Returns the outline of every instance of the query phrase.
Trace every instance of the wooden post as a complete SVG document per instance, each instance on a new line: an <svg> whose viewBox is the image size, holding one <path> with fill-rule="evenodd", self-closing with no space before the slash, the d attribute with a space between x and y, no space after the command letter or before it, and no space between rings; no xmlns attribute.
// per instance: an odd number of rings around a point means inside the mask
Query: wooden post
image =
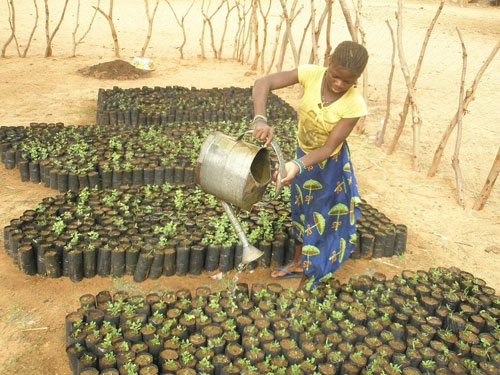
<svg viewBox="0 0 500 375"><path fill-rule="evenodd" d="M76 38L76 34L79 27L79 16L80 4L80 0L78 0L77 8L77 12L74 32L72 33L73 45L72 53L72 57L76 57L76 49L79 44L80 44L90 31L94 21L97 14L97 8L93 8L95 9L92 17L87 29L84 33L78 40L77 42ZM97 5L98 8L100 4L100 0L98 0ZM36 0L34 0L35 4L35 8L36 6ZM38 8L37 11L37 19L38 17ZM35 29L36 27L36 22L35 24ZM33 34L34 30L33 30L32 34ZM25 50L26 54L27 50ZM30 40L31 42L31 39L31 35Z"/></svg>
<svg viewBox="0 0 500 375"><path fill-rule="evenodd" d="M8 0L7 3L8 8L9 12L9 18L8 18L11 31L11 33L9 37L2 47L1 56L1 57L5 57L6 55L6 50L8 46L11 42L13 40L15 40L18 53L19 56L21 56L17 42L17 40L15 34L16 27L15 10L14 4L13 0Z"/></svg>
<svg viewBox="0 0 500 375"><path fill-rule="evenodd" d="M281 14L280 21L277 25L276 25L274 46L271 55L271 60L265 72L267 76L270 72L274 63L278 46L279 44L279 39L281 31L281 28L284 20L284 16L282 15Z"/></svg>
<svg viewBox="0 0 500 375"><path fill-rule="evenodd" d="M272 2L271 0L269 2L267 10L265 12L262 8L261 0L258 0L258 5L260 14L263 19L263 36L262 47L260 53L260 63L261 67L260 69L261 73L263 73L265 68L265 52L267 41L267 37L268 31L267 33L268 21L268 16L271 8Z"/></svg>
<svg viewBox="0 0 500 375"><path fill-rule="evenodd" d="M226 14L223 32L222 33L219 47L217 55L218 55L218 59L222 58L223 45L225 38L225 34L226 36L228 22L231 11L236 8L236 5L230 6L228 0L226 0Z"/></svg>
<svg viewBox="0 0 500 375"><path fill-rule="evenodd" d="M45 53L45 57L51 57L52 55L52 43L56 33L57 33L64 17L66 9L67 9L68 1L69 0L65 0L64 6L58 23L52 33L51 35L49 32L49 13L48 0L44 0L45 4L46 16L46 37L47 43ZM112 4L112 0L110 0L111 2Z"/></svg>
<svg viewBox="0 0 500 375"><path fill-rule="evenodd" d="M324 61L323 65L328 67L329 63L329 59L332 47L331 44L331 38L330 34L331 30L332 6L333 0L327 0L328 13L327 18L326 37L325 35L326 43L326 44L324 56Z"/></svg>
<svg viewBox="0 0 500 375"><path fill-rule="evenodd" d="M392 43L391 70L389 76L387 93L386 108L386 113L383 124L382 129L378 135L376 139L376 144L379 148L384 142L385 133L390 116L390 106L391 98L392 84L393 76L395 68L395 56L396 50L394 34L393 30L388 20L385 21L389 29L391 37Z"/></svg>
<svg viewBox="0 0 500 375"><path fill-rule="evenodd" d="M257 0L252 0L252 13L253 27L254 47L255 49L254 54L254 59L251 65L250 70L255 71L257 70L258 64L259 59L261 51L259 47L259 34L258 27L257 6L258 8Z"/></svg>
<svg viewBox="0 0 500 375"><path fill-rule="evenodd" d="M109 10L107 14L99 7L97 7L97 9L105 18L108 22L110 29L114 45L115 57L120 58L118 39L116 30L114 25L113 18L113 0L110 0L109 6Z"/></svg>
<svg viewBox="0 0 500 375"><path fill-rule="evenodd" d="M465 203L463 187L463 178L461 170L459 164L459 154L462 135L463 102L464 92L465 79L467 64L467 54L464 42L458 26L456 29L459 36L462 48L463 62L459 99L458 117L457 126L457 135L454 154L452 160L452 166L455 172L456 178L457 191L458 201L461 207L465 209Z"/></svg>
<svg viewBox="0 0 500 375"><path fill-rule="evenodd" d="M429 26L422 45L418 61L415 70L412 81L412 86L415 88L419 74L423 60L430 35L439 16L444 5L444 0L442 0L438 8L434 17ZM407 94L403 108L402 114L401 112L400 117L400 121L396 132L387 152L389 155L392 154L397 144L404 127L410 104L410 99L409 94Z"/></svg>
<svg viewBox="0 0 500 375"><path fill-rule="evenodd" d="M250 34L250 25L249 25L246 36L245 37L246 26L246 22L247 14L251 11L251 3L246 11L244 7L245 3L243 3L243 10L242 25L239 36L238 37L238 43L239 49L237 59L239 61L243 64L244 62L244 53L246 44L248 40L248 38ZM249 50L250 48L251 50L251 44L250 46Z"/></svg>
<svg viewBox="0 0 500 375"><path fill-rule="evenodd" d="M34 34L38 24L39 17L39 13L37 4L36 0L33 0L35 8L35 22L27 43L27 44L23 52L22 57L24 58L26 57L32 41Z"/></svg>
<svg viewBox="0 0 500 375"><path fill-rule="evenodd" d="M180 21L172 6L169 1L170 0L165 0L168 6L169 6L173 13L177 23L181 28L183 36L183 41L181 45L179 47L180 58L183 59L184 57L183 52L183 48L186 42L186 33L184 25L184 22L187 15L190 11L194 4L195 0L193 0L191 4L186 12L181 18Z"/></svg>
<svg viewBox="0 0 500 375"><path fill-rule="evenodd" d="M500 37L497 43L493 48L490 54L479 70L475 78L471 87L467 91L464 100L463 108L463 112L466 113L469 104L474 98L475 89L476 90L480 80L486 69L493 59L500 48ZM458 119L458 113L456 113L454 117L443 134L442 138L435 152L433 160L430 168L427 174L428 177L432 177L436 174L438 166L450 135L457 123Z"/></svg>
<svg viewBox="0 0 500 375"><path fill-rule="evenodd" d="M159 4L159 0L156 0L156 2L152 15L150 15L149 6L149 0L144 0L145 2L145 6L146 14L148 22L148 32L143 46L141 50L141 57L144 57L146 52L147 47L151 38L153 28L153 24L157 9Z"/></svg>
<svg viewBox="0 0 500 375"><path fill-rule="evenodd" d="M318 41L315 34L316 21L315 18L316 10L314 4L314 0L311 0L311 27L312 47L310 63L317 64L318 62Z"/></svg>
<svg viewBox="0 0 500 375"><path fill-rule="evenodd" d="M339 0L340 5L345 18L348 29L352 39L354 42L358 42L358 38L356 30L353 24L351 16L345 0Z"/></svg>
<svg viewBox="0 0 500 375"><path fill-rule="evenodd" d="M298 0L293 1L290 13L288 13L285 0L280 0L281 5L283 10L283 14L285 18L286 26L286 36L283 40L282 45L280 56L278 63L277 70L280 71L282 70L282 67L287 44L290 43L290 47L291 47L295 65L296 68L299 65L298 56L293 37L291 28L293 20L295 19L295 10Z"/></svg>
<svg viewBox="0 0 500 375"><path fill-rule="evenodd" d="M300 59L304 42L307 34L307 32L311 24L311 17L310 17L305 27L304 26L303 34L299 45L298 54L298 58L300 62Z"/></svg>
<svg viewBox="0 0 500 375"><path fill-rule="evenodd" d="M479 197L478 198L475 203L473 209L478 210L482 210L489 196L497 178L500 172L500 146L488 176Z"/></svg>
<svg viewBox="0 0 500 375"><path fill-rule="evenodd" d="M319 48L318 43L321 32L325 19L327 19L328 14L331 14L331 6L332 0L326 0L325 7L321 16L317 24L313 29L313 33L312 36L314 39L313 43L317 44L317 50ZM319 64L319 59L318 52L314 53L314 48L313 46L309 59L309 63L312 63L315 59L315 64ZM330 30L329 25L327 25L327 32L331 31Z"/></svg>
<svg viewBox="0 0 500 375"><path fill-rule="evenodd" d="M215 43L212 23L212 19L216 13L220 10L226 0L222 0L218 7L217 7L211 15L208 15L208 9L210 6L210 2L208 2L207 9L206 8L207 13L205 13L205 11L203 7L204 5L204 0L202 3L201 11L202 11L204 26L208 23L209 28L211 45L214 56L216 59L218 58L217 53L218 52L215 46ZM204 41L205 40L201 39L200 43L204 56Z"/></svg>
<svg viewBox="0 0 500 375"><path fill-rule="evenodd" d="M355 6L355 16L356 14L355 29L356 35L358 35L358 40L360 44L366 47L366 34L362 26L362 21L361 23L362 15L362 0L357 0L357 6ZM366 102L367 101L368 93L368 65L363 72L362 77L362 81L363 89L362 94ZM366 120L366 116L362 116L359 120L354 129L355 133L359 134L363 134L364 132Z"/></svg>
<svg viewBox="0 0 500 375"><path fill-rule="evenodd" d="M414 87L410 78L408 67L403 50L402 39L402 29L403 25L402 14L402 0L398 0L397 25L397 42L398 54L402 71L406 84L408 90L408 94L412 111L413 146L412 165L414 170L418 171L420 168L420 136L421 118L416 101L416 96L414 91Z"/></svg>

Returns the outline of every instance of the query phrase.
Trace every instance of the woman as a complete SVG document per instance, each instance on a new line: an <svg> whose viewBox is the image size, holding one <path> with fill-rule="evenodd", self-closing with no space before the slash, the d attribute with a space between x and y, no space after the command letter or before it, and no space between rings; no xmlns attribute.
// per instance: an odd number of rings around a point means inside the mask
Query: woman
<svg viewBox="0 0 500 375"><path fill-rule="evenodd" d="M328 68L314 65L303 65L293 70L272 74L256 80L252 93L255 113L253 135L268 145L273 136L273 129L267 124L266 111L266 101L270 91L300 83L305 90L299 105L298 113L297 154L295 159L286 163L286 176L281 183L291 184L291 207L296 243L295 256L291 263L272 272L272 277L279 278L302 276L302 281L309 277L310 286L332 276L348 257L356 241L356 221L360 214L360 210L357 206L360 200L347 145L345 141L361 116L365 116L367 112L366 103L355 85L366 66L369 54L362 45L350 41L346 41L339 44L330 57Z"/></svg>

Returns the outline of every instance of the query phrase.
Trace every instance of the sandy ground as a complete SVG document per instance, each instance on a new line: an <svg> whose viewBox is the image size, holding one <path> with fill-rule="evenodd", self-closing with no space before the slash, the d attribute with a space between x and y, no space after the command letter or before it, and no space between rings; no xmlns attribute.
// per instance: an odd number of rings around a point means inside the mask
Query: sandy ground
<svg viewBox="0 0 500 375"><path fill-rule="evenodd" d="M434 151L444 130L457 110L462 58L456 27L460 27L468 52L467 88L471 85L475 75L500 36L500 9L472 3L466 10L447 2L431 37L417 86L417 101L422 117L421 145L422 151L422 171L413 171L411 167L411 128L407 125L395 152L387 156L387 145L392 139L406 93L400 67L396 66L391 103L391 114L386 143L381 149L374 146L373 139L386 113L386 95L392 49L389 32L384 20L389 19L395 30L396 1L372 0L365 8L364 25L370 57L368 72L369 89L367 94L370 113L366 120L366 135L350 135L349 140L361 193L368 202L389 216L394 222L407 224L409 228L407 252L403 256L369 261L349 261L337 276L343 280L351 276L379 271L391 276L407 269L427 269L434 266L454 266L469 271L500 291L499 267L500 263L500 186L495 187L485 208L479 212L471 209L484 183L499 145L500 133L498 126L500 115L498 84L500 80L500 56L496 57L485 72L464 122L460 159L464 177L466 209L457 206L454 174L450 164L455 139L452 135L436 177L426 178ZM184 49L185 59L180 60L178 50L182 37L170 10L164 2L160 3L151 42L146 55L154 59L157 69L149 78L132 81L99 80L78 75L78 69L114 59L107 21L99 15L88 37L77 48L77 57L71 59L71 34L75 25L76 3L70 2L64 22L54 40L54 57L43 58L45 44L43 8L39 1L40 21L27 58L19 58L12 43L7 50L7 58L0 59L0 124L6 126L26 125L32 122L63 122L67 124L90 124L94 122L98 88L180 85L202 87L251 86L260 73L249 72L249 66L232 60L235 23L229 25L222 60L213 59L206 34L205 44L206 60L200 57L201 16L198 2L187 18L188 41ZM21 275L4 252L0 254L0 374L70 374L64 350L64 315L77 308L79 295L107 289L126 289L140 293L190 286L209 285L215 289L222 288L222 282L204 276L161 279L137 284L129 279L115 280L98 277L75 284L66 279L51 280ZM19 181L18 171L0 168L0 228L55 191ZM123 59L129 61L141 50L147 25L142 2L123 0L116 5L115 17ZM403 37L406 55L412 74L427 27L437 8L437 3L432 1L405 1ZM23 49L34 22L34 5L28 1L16 3L18 41ZM344 19L336 3L332 26L333 44L348 38ZM306 1L293 29L296 43L300 40L311 4ZM0 5L0 40L2 45L9 35L6 1ZM268 269L257 269L253 273L245 272L239 280L270 282ZM279 11L275 3L269 18L268 54L271 49ZM295 107L299 101L300 89L293 87L276 92ZM91 16L92 8L82 5L78 35L82 34ZM56 26L63 1L59 1L51 13L51 30ZM184 14L188 2L173 1L178 16ZM223 17L215 24L215 34L219 41ZM293 68L293 58L287 53L284 68ZM290 279L283 284L294 287L299 282ZM303 52L301 62L306 62L308 53Z"/></svg>

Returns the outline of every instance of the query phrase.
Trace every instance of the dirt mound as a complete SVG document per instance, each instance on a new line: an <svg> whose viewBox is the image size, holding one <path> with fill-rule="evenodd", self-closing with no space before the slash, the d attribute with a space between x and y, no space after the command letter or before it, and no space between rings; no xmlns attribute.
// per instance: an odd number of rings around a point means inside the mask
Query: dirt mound
<svg viewBox="0 0 500 375"><path fill-rule="evenodd" d="M129 63L122 60L116 60L107 62L80 69L78 71L80 74L100 79L107 79L126 80L135 79L143 77L150 75L151 71L139 69L135 67Z"/></svg>

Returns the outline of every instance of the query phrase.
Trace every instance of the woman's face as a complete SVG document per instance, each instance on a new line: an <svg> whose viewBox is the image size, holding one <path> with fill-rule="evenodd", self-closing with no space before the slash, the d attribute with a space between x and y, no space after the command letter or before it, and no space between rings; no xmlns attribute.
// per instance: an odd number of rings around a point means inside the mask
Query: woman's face
<svg viewBox="0 0 500 375"><path fill-rule="evenodd" d="M337 66L334 64L330 64L327 70L326 75L326 85L328 90L335 94L340 94L346 91L357 82L359 75L354 73L350 70L342 67Z"/></svg>

